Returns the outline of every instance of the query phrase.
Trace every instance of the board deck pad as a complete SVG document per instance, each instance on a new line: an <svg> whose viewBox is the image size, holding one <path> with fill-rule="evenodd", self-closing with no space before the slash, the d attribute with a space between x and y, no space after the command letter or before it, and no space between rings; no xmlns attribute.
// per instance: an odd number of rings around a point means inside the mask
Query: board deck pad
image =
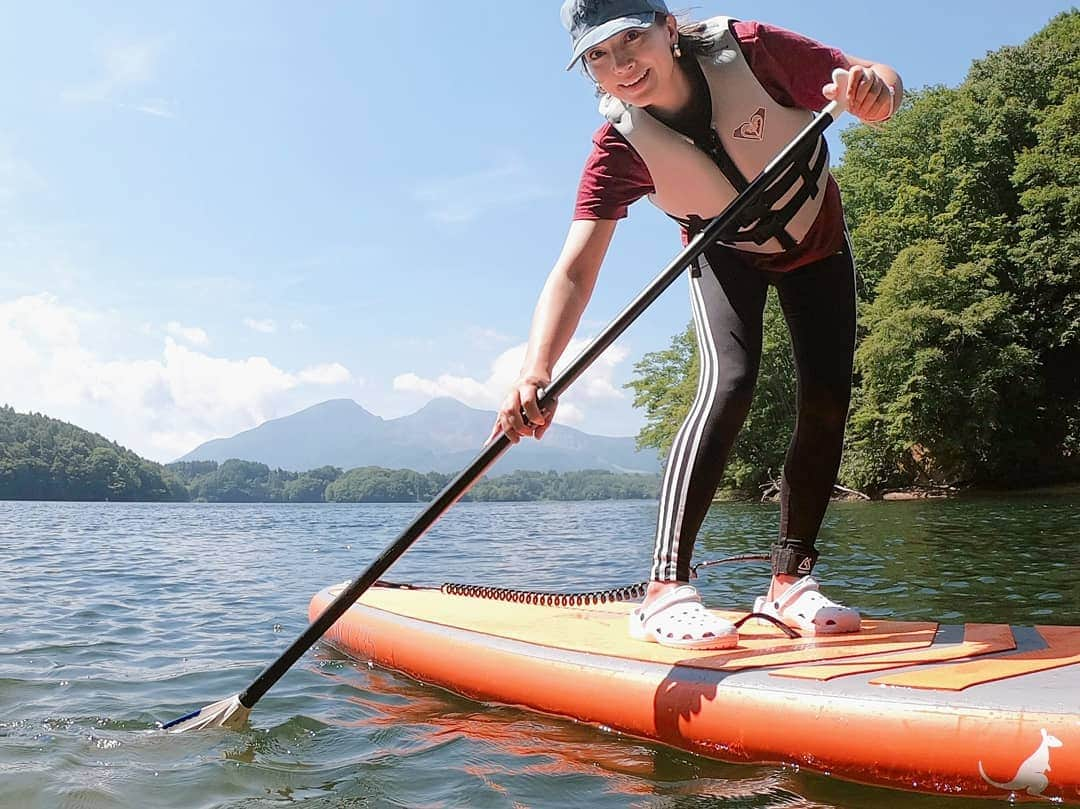
<svg viewBox="0 0 1080 809"><path fill-rule="evenodd" d="M368 591L360 600L363 604L413 618L560 649L713 670L736 671L751 668L842 659L848 657L925 648L932 642L938 625L931 622L864 621L864 629L856 635L810 636L790 640L777 628L765 622L749 622L741 628L739 646L732 650L716 651L680 650L630 639L627 630L628 616L634 605L622 603L577 607L550 607L446 595L437 590L404 590L380 588ZM743 617L746 613L716 610L717 614L732 621Z"/></svg>
<svg viewBox="0 0 1080 809"><path fill-rule="evenodd" d="M1045 649L1020 652L1011 655L967 662L954 665L887 676L871 680L872 684L907 687L911 688L958 691L977 685L1012 678L1080 663L1080 627L1038 626L1037 630L1047 644Z"/></svg>
<svg viewBox="0 0 1080 809"><path fill-rule="evenodd" d="M1047 648L978 660L987 655L998 655L1017 649L1013 633L1007 625L965 624L963 642L933 646L938 623L865 620L859 633L789 639L780 630L764 621L749 621L741 627L738 647L730 650L704 651L674 649L630 638L625 625L633 605L625 602L575 607L541 606L446 594L436 589L379 587L365 593L360 603L401 615L444 625L566 650L712 670L732 672L754 668L779 667L772 676L826 681L849 676L931 664L950 663L871 679L871 684L953 692L976 685L1080 663L1080 627L1039 627ZM745 612L712 610L732 622L746 616Z"/></svg>
<svg viewBox="0 0 1080 809"><path fill-rule="evenodd" d="M999 652L1010 651L1016 649L1016 642L1011 629L1008 625L990 624L966 624L962 643L945 645L938 647L861 658L856 662L846 662L813 666L796 666L773 672L774 676L828 681L838 677L869 673L903 667L959 660ZM926 679L921 675L916 681Z"/></svg>

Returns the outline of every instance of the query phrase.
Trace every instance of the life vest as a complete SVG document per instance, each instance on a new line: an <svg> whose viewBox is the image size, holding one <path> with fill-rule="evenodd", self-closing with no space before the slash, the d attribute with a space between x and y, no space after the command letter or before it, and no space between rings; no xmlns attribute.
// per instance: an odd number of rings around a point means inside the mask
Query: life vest
<svg viewBox="0 0 1080 809"><path fill-rule="evenodd" d="M711 128L707 141L697 143L656 119L643 109L628 105L607 94L601 98L600 111L643 159L652 177L655 190L649 197L656 206L692 230L719 214L814 117L809 110L780 106L760 84L744 58L728 17L715 17L701 23L700 31L714 46L697 58L710 91L712 113ZM758 200L740 217L737 229L723 235L720 243L751 253L777 253L793 247L803 239L820 213L829 177L827 146L823 136L797 159L779 179L761 193Z"/></svg>

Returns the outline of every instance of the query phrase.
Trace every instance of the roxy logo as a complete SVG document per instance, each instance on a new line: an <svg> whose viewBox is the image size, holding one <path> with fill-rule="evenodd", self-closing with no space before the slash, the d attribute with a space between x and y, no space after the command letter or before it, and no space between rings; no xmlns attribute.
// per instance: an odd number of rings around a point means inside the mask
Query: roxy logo
<svg viewBox="0 0 1080 809"><path fill-rule="evenodd" d="M1050 783L1045 773L1050 772L1050 749L1064 746L1062 742L1056 737L1047 733L1046 729L1041 729L1042 741L1034 753L1021 763L1014 778L1006 783L999 783L988 777L980 759L978 766L980 774L987 783L1004 790L1014 791L1024 789L1032 796L1040 796Z"/></svg>
<svg viewBox="0 0 1080 809"><path fill-rule="evenodd" d="M746 140L763 140L766 120L766 108L760 107L751 115L749 120L742 123L734 130L733 137Z"/></svg>

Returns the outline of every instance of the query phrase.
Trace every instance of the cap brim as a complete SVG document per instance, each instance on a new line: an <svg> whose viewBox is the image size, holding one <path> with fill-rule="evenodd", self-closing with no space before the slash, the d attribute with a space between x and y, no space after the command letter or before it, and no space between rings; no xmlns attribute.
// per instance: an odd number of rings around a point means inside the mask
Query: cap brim
<svg viewBox="0 0 1080 809"><path fill-rule="evenodd" d="M565 70L570 70L586 51L594 47L601 42L621 32L632 28L643 29L651 27L656 19L655 11L639 15L630 15L611 20L595 28L579 40L574 46L571 59Z"/></svg>

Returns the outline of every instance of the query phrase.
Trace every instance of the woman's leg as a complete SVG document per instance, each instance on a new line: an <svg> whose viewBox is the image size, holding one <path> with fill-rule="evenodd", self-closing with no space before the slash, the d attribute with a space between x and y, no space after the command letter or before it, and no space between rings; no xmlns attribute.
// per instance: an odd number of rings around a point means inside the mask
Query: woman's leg
<svg viewBox="0 0 1080 809"><path fill-rule="evenodd" d="M791 334L798 384L796 427L788 450L781 483L780 539L773 552L774 573L790 576L808 575L816 559L815 541L832 492L840 463L851 388L856 325L854 264L847 244L841 252L785 276L774 276L780 302Z"/></svg>
<svg viewBox="0 0 1080 809"><path fill-rule="evenodd" d="M763 310L768 286L766 275L741 264L721 250L711 250L691 274L691 300L699 348L700 372L696 398L671 447L661 487L657 533L651 579L654 584L689 581L690 563L695 538L722 477L727 457L751 404L760 359ZM661 589L653 586L650 595L655 595Z"/></svg>

